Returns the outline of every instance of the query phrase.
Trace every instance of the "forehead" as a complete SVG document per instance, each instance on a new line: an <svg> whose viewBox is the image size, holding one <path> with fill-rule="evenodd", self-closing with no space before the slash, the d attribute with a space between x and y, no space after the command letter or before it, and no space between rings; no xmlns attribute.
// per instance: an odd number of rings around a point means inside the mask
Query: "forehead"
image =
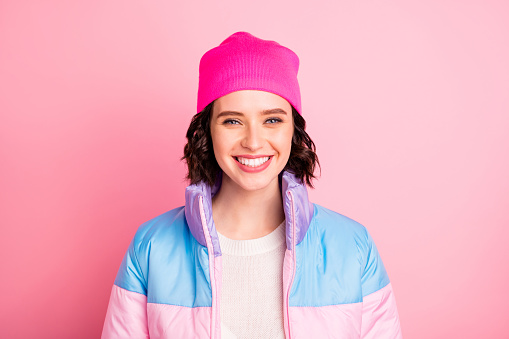
<svg viewBox="0 0 509 339"><path fill-rule="evenodd" d="M287 100L276 94L264 91L256 90L242 90L230 93L215 100L213 107L213 115L217 115L218 113L226 110L239 112L247 114L252 113L261 113L267 110L280 109L284 111L289 115L291 115L291 105Z"/></svg>

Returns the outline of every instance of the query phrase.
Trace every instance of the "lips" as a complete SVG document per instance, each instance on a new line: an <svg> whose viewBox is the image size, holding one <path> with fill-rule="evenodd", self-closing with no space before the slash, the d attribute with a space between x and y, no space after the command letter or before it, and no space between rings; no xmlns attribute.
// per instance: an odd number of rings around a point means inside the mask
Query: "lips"
<svg viewBox="0 0 509 339"><path fill-rule="evenodd" d="M270 158L270 156L266 156L253 158L248 158L239 156L234 158L240 163L246 166L253 167L257 167L263 164L269 160Z"/></svg>
<svg viewBox="0 0 509 339"><path fill-rule="evenodd" d="M272 155L262 155L258 156L248 155L241 155L232 157L236 160L237 164L242 171L253 173L262 171L268 167L273 157Z"/></svg>

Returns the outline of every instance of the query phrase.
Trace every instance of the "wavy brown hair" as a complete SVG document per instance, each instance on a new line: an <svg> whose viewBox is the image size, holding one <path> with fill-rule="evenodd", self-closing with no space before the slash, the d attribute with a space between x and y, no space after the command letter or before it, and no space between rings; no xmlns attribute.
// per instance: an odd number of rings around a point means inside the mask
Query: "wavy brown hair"
<svg viewBox="0 0 509 339"><path fill-rule="evenodd" d="M214 154L210 129L210 121L212 113L213 101L200 112L194 115L187 131L186 136L188 141L184 148L184 155L180 160L186 160L188 170L186 178L190 180L191 184L196 184L203 181L212 186L215 182L217 176L221 169L217 162ZM292 113L294 124L294 130L292 141L291 151L288 162L283 170L291 172L303 182L305 182L309 187L313 187L311 180L316 178L314 172L316 165L320 166L316 152L316 147L309 135L305 132L306 122L303 118L292 105Z"/></svg>

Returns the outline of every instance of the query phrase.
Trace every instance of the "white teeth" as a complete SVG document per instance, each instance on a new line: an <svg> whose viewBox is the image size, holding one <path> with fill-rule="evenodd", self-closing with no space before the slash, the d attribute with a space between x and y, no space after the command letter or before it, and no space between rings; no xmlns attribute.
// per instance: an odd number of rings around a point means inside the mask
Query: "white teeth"
<svg viewBox="0 0 509 339"><path fill-rule="evenodd" d="M251 167L257 167L269 160L269 157L262 157L253 159L249 159L240 157L236 157L236 159L242 164Z"/></svg>

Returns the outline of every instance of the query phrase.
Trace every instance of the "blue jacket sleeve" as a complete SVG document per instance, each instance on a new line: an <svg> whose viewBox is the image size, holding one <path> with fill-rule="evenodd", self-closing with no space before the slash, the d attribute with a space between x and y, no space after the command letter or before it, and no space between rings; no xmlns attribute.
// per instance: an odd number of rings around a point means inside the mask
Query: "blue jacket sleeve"
<svg viewBox="0 0 509 339"><path fill-rule="evenodd" d="M361 278L363 302L362 316L361 337L363 339L385 338L390 339L394 338L398 339L402 338L398 312L394 295L388 275L376 246L371 236L365 228L365 242L362 246L361 251L363 270Z"/></svg>
<svg viewBox="0 0 509 339"><path fill-rule="evenodd" d="M146 277L143 268L138 259L138 233L131 242L124 256L116 277L111 293L105 320L101 339L126 338L149 338L147 319L147 314Z"/></svg>

